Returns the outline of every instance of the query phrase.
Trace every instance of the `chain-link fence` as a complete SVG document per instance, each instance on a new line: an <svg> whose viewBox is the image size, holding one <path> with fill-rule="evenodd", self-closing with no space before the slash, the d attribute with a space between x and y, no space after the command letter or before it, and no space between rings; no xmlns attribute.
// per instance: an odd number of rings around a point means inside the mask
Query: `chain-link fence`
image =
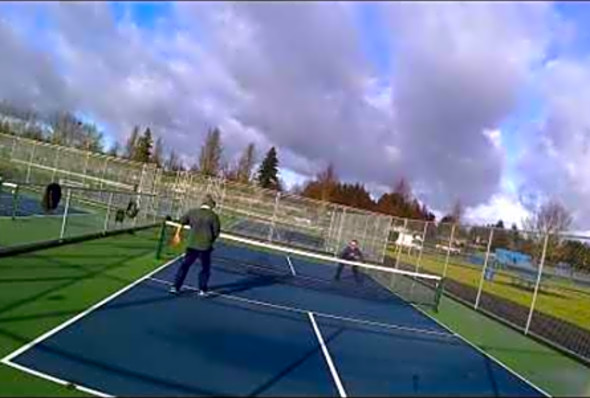
<svg viewBox="0 0 590 398"><path fill-rule="evenodd" d="M0 134L0 172L5 179L21 182L25 202L39 202L41 193L31 186L56 181L70 187L62 205L49 217L43 217L43 227L30 227L34 215L25 216L13 194L4 190L2 223L13 222L10 227L0 224L3 230L0 245L6 246L16 241L58 237L79 232L107 229L120 225L115 213L135 197L143 212L132 222L137 224L159 217L169 216L177 219L191 207L199 207L206 194L212 195L218 204L225 231L258 239L335 254L351 239L358 240L367 260L406 270L431 273L444 277L447 294L478 310L500 319L525 333L547 341L587 361L590 354L590 238L561 234L548 235L532 231L519 231L408 220L237 183L207 177L191 172L165 172L154 166L12 136Z"/></svg>
<svg viewBox="0 0 590 398"><path fill-rule="evenodd" d="M191 171L165 174L160 180L158 192L169 194L174 205L174 211L171 216L177 219L191 207L199 207L207 193L218 203L218 211L225 218L224 230L231 233L254 238L264 241L279 243L332 254L337 253L352 239L357 239L367 261L382 262L387 248L388 236L392 218L384 215L302 197L297 195L260 188L252 185L236 183L216 178L205 177Z"/></svg>
<svg viewBox="0 0 590 398"><path fill-rule="evenodd" d="M48 193L50 189L48 185L4 182L0 182L0 251L10 251L15 248L88 235L93 235L154 224L163 218L169 200L165 197L122 191L102 190L62 185L59 194L54 192ZM49 208L47 195L52 195L55 205Z"/></svg>
<svg viewBox="0 0 590 398"><path fill-rule="evenodd" d="M519 330L523 333L547 342L590 364L590 238L568 234L551 234L532 231L522 231L438 223L410 220L394 219L385 263L407 270L425 272L443 276L446 294Z"/></svg>
<svg viewBox="0 0 590 398"><path fill-rule="evenodd" d="M158 168L152 164L145 164L73 148L60 146L11 135L0 134L0 172L5 179L30 184L46 184L53 181L64 180L80 184L87 188L136 191L142 193L154 193L161 174Z"/></svg>

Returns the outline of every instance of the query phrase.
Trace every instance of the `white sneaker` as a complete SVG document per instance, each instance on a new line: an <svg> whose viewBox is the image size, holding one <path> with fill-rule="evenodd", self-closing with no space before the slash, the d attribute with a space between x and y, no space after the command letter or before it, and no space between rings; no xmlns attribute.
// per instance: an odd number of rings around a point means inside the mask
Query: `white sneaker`
<svg viewBox="0 0 590 398"><path fill-rule="evenodd" d="M179 290L178 292L178 288L177 290L176 287L172 286L171 288L170 286L169 293L174 294L178 294Z"/></svg>
<svg viewBox="0 0 590 398"><path fill-rule="evenodd" d="M204 297L208 296L208 292L201 290L199 290L198 294L200 297Z"/></svg>

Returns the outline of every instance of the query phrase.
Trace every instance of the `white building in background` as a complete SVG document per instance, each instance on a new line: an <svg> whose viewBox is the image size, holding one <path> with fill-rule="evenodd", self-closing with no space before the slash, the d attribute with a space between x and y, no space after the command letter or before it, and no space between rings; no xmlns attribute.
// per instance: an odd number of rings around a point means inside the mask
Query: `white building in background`
<svg viewBox="0 0 590 398"><path fill-rule="evenodd" d="M403 248L407 248L409 252L413 249L420 250L423 244L421 235L417 233L413 233L404 229L403 227L393 227L392 230L398 233L397 239L394 244Z"/></svg>

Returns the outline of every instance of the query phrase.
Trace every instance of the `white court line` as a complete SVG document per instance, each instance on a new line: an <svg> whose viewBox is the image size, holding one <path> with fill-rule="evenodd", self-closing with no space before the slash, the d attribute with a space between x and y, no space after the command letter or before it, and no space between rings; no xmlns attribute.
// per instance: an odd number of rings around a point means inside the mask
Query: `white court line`
<svg viewBox="0 0 590 398"><path fill-rule="evenodd" d="M346 398L347 396L341 381L323 338L313 315L311 312L307 312L311 323L317 338L320 345L325 359L327 363L339 393L340 397Z"/></svg>
<svg viewBox="0 0 590 398"><path fill-rule="evenodd" d="M240 296L221 293L210 291L208 295L217 296L233 300L281 310L303 314L311 312L317 316L325 318L377 327L399 331L410 332L448 338L455 337L454 333L436 331L383 323L341 316L294 307L286 306L247 298ZM171 286L172 282L157 278L149 277L151 281ZM197 292L199 288L186 284L182 287Z"/></svg>
<svg viewBox="0 0 590 398"><path fill-rule="evenodd" d="M296 272L293 265L291 260L289 256L287 254L286 259L288 264L291 270L293 276L296 276Z"/></svg>
<svg viewBox="0 0 590 398"><path fill-rule="evenodd" d="M119 290L99 302L38 337L32 341L26 344L4 357L0 361L5 364L19 369L59 383L73 384L46 374L30 369L12 362L14 358L28 350L84 317L126 292L140 283L148 279L153 275L177 261L183 255L179 255L173 259Z"/></svg>
<svg viewBox="0 0 590 398"><path fill-rule="evenodd" d="M30 214L32 215L20 216L15 216L16 219L20 219L41 218L59 218L63 219L63 214L45 215L47 214ZM87 213L82 213L68 214L68 219L71 217L94 216L97 214L95 213L85 212ZM10 216L0 216L0 219L11 219L14 217Z"/></svg>
<svg viewBox="0 0 590 398"><path fill-rule="evenodd" d="M78 384L74 384L67 381L32 369L15 363L4 359L0 362L16 369L47 380L55 383L60 384L66 387L74 388L79 391L95 396L109 398L113 396L100 391L83 386Z"/></svg>
<svg viewBox="0 0 590 398"><path fill-rule="evenodd" d="M519 374L508 366L506 365L489 353L485 351L459 334L455 332L449 327L419 307L412 304L412 306L424 315L432 320L446 330L447 330L455 335L461 340L488 358L525 383L542 394L548 397L551 397L551 395L524 377Z"/></svg>

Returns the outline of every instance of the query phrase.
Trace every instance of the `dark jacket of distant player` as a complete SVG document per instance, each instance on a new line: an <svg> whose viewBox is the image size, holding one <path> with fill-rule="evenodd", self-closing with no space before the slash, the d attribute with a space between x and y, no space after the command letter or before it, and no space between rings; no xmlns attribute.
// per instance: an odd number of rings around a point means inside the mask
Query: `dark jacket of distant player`
<svg viewBox="0 0 590 398"><path fill-rule="evenodd" d="M357 248L353 248L348 245L340 252L340 253L339 257L346 260L353 261L362 261L363 257L362 253L358 247Z"/></svg>

